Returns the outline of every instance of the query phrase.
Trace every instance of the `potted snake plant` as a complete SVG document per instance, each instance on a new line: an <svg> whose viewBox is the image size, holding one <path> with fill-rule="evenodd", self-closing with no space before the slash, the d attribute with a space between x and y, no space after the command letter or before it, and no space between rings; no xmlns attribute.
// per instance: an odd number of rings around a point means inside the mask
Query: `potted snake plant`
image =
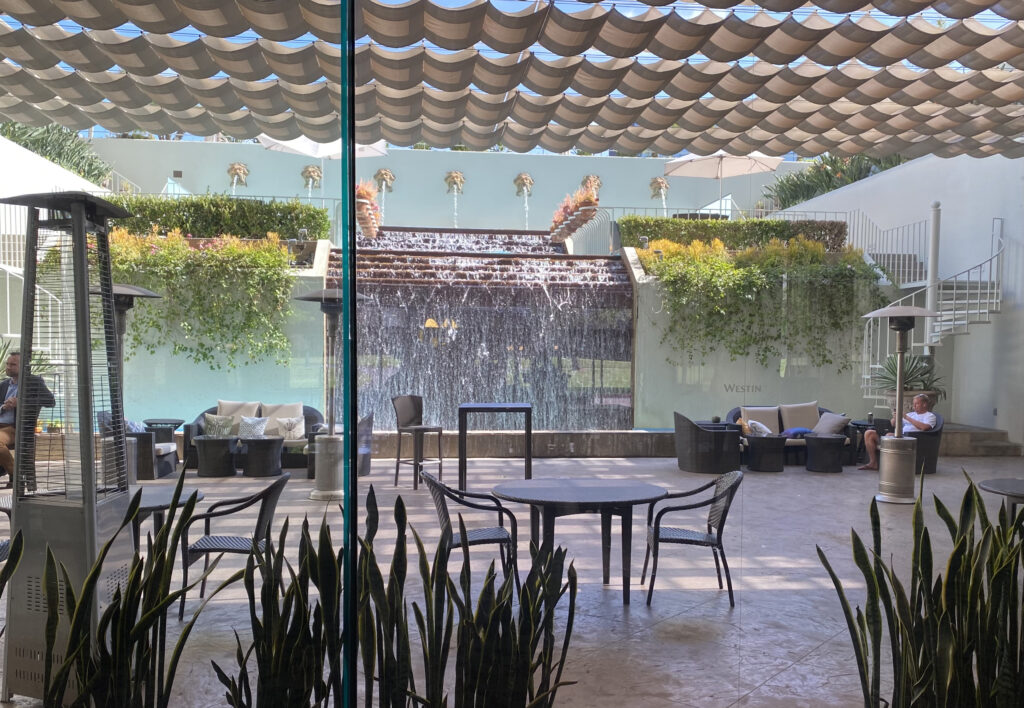
<svg viewBox="0 0 1024 708"><path fill-rule="evenodd" d="M937 375L934 360L930 357L908 354L904 358L904 389L901 408L903 412L909 411L914 397L920 394L928 395L932 407L937 401L946 397L946 389L941 386L942 377ZM897 381L897 358L895 354L887 356L880 369L872 375L871 383L874 388L885 391L891 408L895 408Z"/></svg>

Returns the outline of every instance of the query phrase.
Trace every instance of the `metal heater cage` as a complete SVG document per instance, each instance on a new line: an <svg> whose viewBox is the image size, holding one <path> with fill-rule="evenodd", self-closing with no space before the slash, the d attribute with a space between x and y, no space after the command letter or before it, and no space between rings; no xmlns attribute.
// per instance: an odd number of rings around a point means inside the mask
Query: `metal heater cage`
<svg viewBox="0 0 1024 708"><path fill-rule="evenodd" d="M9 586L5 692L42 698L47 613L43 573L47 547L65 567L76 592L96 561L99 550L120 526L128 506L128 471L107 220L128 215L120 208L87 193L32 194L0 201L29 206L24 277L21 373L17 416L12 531L21 531L25 542L23 558ZM126 577L135 550L130 532L120 534L115 541L102 569L92 623ZM57 648L62 646L68 623L62 609ZM43 385L53 391L54 405L49 408Z"/></svg>

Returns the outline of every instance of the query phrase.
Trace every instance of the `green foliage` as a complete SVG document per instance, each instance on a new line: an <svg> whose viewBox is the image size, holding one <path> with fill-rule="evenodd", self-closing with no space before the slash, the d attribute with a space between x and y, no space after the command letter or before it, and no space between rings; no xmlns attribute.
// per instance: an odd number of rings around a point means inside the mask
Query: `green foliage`
<svg viewBox="0 0 1024 708"><path fill-rule="evenodd" d="M101 184L110 174L111 168L93 152L91 144L72 130L56 124L35 127L13 122L0 123L0 135L22 146L97 185Z"/></svg>
<svg viewBox="0 0 1024 708"><path fill-rule="evenodd" d="M406 707L409 701L432 708L448 706L450 697L455 706L497 708L553 705L558 688L567 684L560 679L571 635L577 589L576 571L570 563L567 583L562 584L565 550L535 552L531 571L523 585L515 608L514 580L508 576L498 587L493 561L489 567L474 609L467 546L463 546L463 565L458 586L447 572L449 555L447 539L442 538L431 565L419 536L413 532L418 551L423 605L413 602L423 663L424 691L418 692L414 678L405 585L407 574L406 512L400 496L395 505L397 539L386 586L372 547L377 527L377 508L372 489L367 499L367 536L362 545L359 561L359 634L365 681L366 706L372 705L375 684L379 687L378 706ZM567 591L570 597L564 637L559 646L554 630L556 604ZM453 634L458 642L453 691L446 690L447 663ZM468 538L460 517L461 538Z"/></svg>
<svg viewBox="0 0 1024 708"><path fill-rule="evenodd" d="M263 551L255 550L248 558L243 578L247 593L253 640L245 652L236 631L237 676L231 677L215 662L211 662L219 680L227 688L226 699L231 708L327 706L330 700L336 707L342 703L342 682L341 651L343 642L340 615L343 554L335 552L326 518L320 528L318 546L310 538L308 520L304 519L300 539L297 573L283 557L289 524L286 519L275 550L268 535ZM255 686L250 686L248 662L254 656L256 669ZM286 566L289 580L286 587L283 582ZM316 589L316 596L310 594L310 584ZM260 585L255 584L258 572Z"/></svg>
<svg viewBox="0 0 1024 708"><path fill-rule="evenodd" d="M845 222L800 220L792 221L767 219L725 220L697 220L636 216L626 216L618 221L623 246L639 247L641 236L645 236L651 241L662 239L685 245L694 241L721 240L727 249L734 250L766 244L773 240L785 242L801 236L808 240L823 242L828 251L840 251L845 243L847 230Z"/></svg>
<svg viewBox="0 0 1024 708"><path fill-rule="evenodd" d="M125 341L126 357L141 348L153 353L159 345L170 343L174 354L183 354L196 363L206 364L215 369L276 357L279 362L286 364L290 344L283 329L290 311L290 300L294 279L290 272L287 252L276 238L248 241L232 238L214 239L195 249L175 231L165 238L154 236L133 236L117 228L111 235L112 274L115 281L145 287L161 295L160 299L139 300L133 310Z"/></svg>
<svg viewBox="0 0 1024 708"><path fill-rule="evenodd" d="M878 271L864 262L858 250L844 249L838 253L826 253L824 244L798 237L786 243L772 238L764 247L752 247L732 256L719 241L693 242L685 247L655 240L639 256L648 271L659 278L668 317L663 339L692 362L724 349L733 359L750 355L763 366L778 357L804 358L812 366L834 365L839 371L848 369L860 335L862 313L881 305L885 299L877 284ZM652 252L662 250L664 258L658 261Z"/></svg>
<svg viewBox="0 0 1024 708"><path fill-rule="evenodd" d="M944 565L936 564L919 496L913 511L913 542L909 590L883 558L880 520L876 501L872 501L870 511L872 534L870 549L856 532L851 532L854 559L868 590L864 608L852 609L843 584L819 546L816 551L836 588L853 644L865 707L885 706L1000 707L1018 706L1024 691L1024 640L1021 633L1023 546L1020 539L1024 514L1012 518L1005 504L1001 507L996 525L989 520L980 494L970 478L957 518L935 497L935 507L949 534L953 548ZM888 636L893 688L889 699L882 698L880 687L883 629Z"/></svg>
<svg viewBox="0 0 1024 708"><path fill-rule="evenodd" d="M281 239L296 239L300 228L307 229L307 239L324 239L329 237L330 221L326 210L293 200L289 201L242 199L227 195L211 194L170 198L161 196L115 195L107 199L133 213L132 217L110 220L111 225L138 234L166 234L176 230L195 238L212 238L230 235L243 238L262 239L269 233L278 234Z"/></svg>
<svg viewBox="0 0 1024 708"><path fill-rule="evenodd" d="M7 558L0 570L0 598L2 598L7 585L20 562L23 553L24 543L22 533L20 529L10 541ZM1 639L5 631L5 625L0 625L0 637Z"/></svg>
<svg viewBox="0 0 1024 708"><path fill-rule="evenodd" d="M936 374L934 358L911 354L904 354L904 391L934 391L939 399L945 398L946 393L945 389L939 385L942 379ZM893 354L888 356L881 366L872 376L872 386L885 391L895 391L897 387L897 356Z"/></svg>
<svg viewBox="0 0 1024 708"><path fill-rule="evenodd" d="M774 183L766 186L763 191L764 195L774 201L777 208L784 209L868 177L905 162L904 158L898 155L876 158L860 154L850 157L843 157L831 155L821 155L805 170L778 175Z"/></svg>
<svg viewBox="0 0 1024 708"><path fill-rule="evenodd" d="M216 561L186 589L170 590L182 535L195 510L196 498L194 494L178 509L184 475L178 479L167 520L155 537L148 537L144 560L137 551L125 579L118 587L93 630L92 619L103 564L117 538L138 514L141 491L135 495L118 531L104 545L81 588L75 588L64 565L59 564L48 547L43 579L47 610L46 651L44 662L44 707L57 708L69 701L71 706L104 706L108 708L168 708L180 655L201 612L213 597L241 576L241 571L231 576L208 596L184 627L167 657L167 614L183 593L204 579L216 567ZM66 642L58 648L58 628L66 622Z"/></svg>
<svg viewBox="0 0 1024 708"><path fill-rule="evenodd" d="M32 356L30 368L30 373L39 376L43 376L53 372L54 366L50 359L43 353L39 351L35 351ZM14 344L13 340L0 338L0 366L5 363Z"/></svg>

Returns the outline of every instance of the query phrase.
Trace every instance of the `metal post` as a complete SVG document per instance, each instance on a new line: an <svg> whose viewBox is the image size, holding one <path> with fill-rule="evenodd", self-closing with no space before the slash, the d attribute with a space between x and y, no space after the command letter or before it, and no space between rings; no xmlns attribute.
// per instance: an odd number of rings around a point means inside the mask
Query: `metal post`
<svg viewBox="0 0 1024 708"><path fill-rule="evenodd" d="M897 371L896 394L896 410L894 414L894 436L898 438L903 437L902 429L903 405L903 400L905 381L904 358L907 350L908 336L908 330L900 330L897 334Z"/></svg>
<svg viewBox="0 0 1024 708"><path fill-rule="evenodd" d="M931 227L928 256L928 267L926 301L926 309L934 312L938 312L938 293L939 251L941 216L941 203L937 201L931 205L932 210ZM930 344L938 339L933 326L929 321L925 341L929 344L924 351L927 356L933 354Z"/></svg>

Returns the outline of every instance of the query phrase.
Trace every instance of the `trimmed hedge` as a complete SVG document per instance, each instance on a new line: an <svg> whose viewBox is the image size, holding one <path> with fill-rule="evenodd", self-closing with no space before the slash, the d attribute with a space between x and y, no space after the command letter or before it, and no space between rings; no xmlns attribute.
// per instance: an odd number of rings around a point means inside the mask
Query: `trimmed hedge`
<svg viewBox="0 0 1024 708"><path fill-rule="evenodd" d="M281 239L296 239L300 228L308 229L307 239L328 239L330 223L327 211L295 200L288 201L241 199L225 195L196 195L174 198L155 196L117 195L107 198L135 215L128 218L111 220L112 225L136 234L149 234L155 229L158 234L165 234L177 229L183 234L197 238L215 238L227 234L249 239L265 238L268 232L277 233Z"/></svg>
<svg viewBox="0 0 1024 708"><path fill-rule="evenodd" d="M838 221L815 221L811 220L793 221L767 219L727 220L694 220L657 217L627 216L618 221L623 246L639 247L641 236L647 236L649 240L666 239L684 245L697 240L708 242L718 238L729 250L739 250L752 246L763 246L773 239L787 242L801 235L806 239L823 243L829 252L841 250L845 244L847 233L846 223Z"/></svg>

